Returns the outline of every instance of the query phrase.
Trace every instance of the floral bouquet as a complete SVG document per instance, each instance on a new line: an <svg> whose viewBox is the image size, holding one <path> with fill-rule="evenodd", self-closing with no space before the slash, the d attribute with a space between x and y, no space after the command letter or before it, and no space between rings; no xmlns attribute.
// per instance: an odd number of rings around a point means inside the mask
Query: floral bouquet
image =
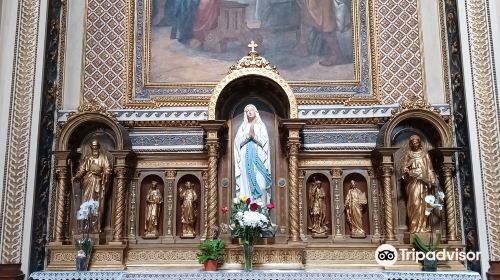
<svg viewBox="0 0 500 280"><path fill-rule="evenodd" d="M96 222L98 218L99 203L91 198L89 201L84 202L80 205L80 209L77 211L77 217L79 229L81 233L81 238L76 240L76 246L78 251L76 260L77 264L77 270L87 270L89 259L92 252L93 242L90 235Z"/></svg>
<svg viewBox="0 0 500 280"><path fill-rule="evenodd" d="M253 246L262 235L264 231L270 229L272 226L269 214L269 210L274 208L274 204L270 203L264 206L262 202L252 202L250 198L248 198L244 195L242 195L238 198L234 198L230 214L230 227L234 236L241 238L243 244L245 255L245 270L251 270L252 264Z"/></svg>
<svg viewBox="0 0 500 280"><path fill-rule="evenodd" d="M424 199L428 206L425 210L425 215L430 218L429 224L430 222L431 236L430 234L429 244L425 244L425 242L416 234L413 240L413 245L415 249L426 254L429 252L433 252L437 250L440 242L440 234L434 242L433 240L434 236L433 219L432 215L435 215L440 218L443 207L444 199L445 195L442 191L438 191L436 196L431 194L427 195ZM437 260L431 261L424 259L424 270L429 271L437 271Z"/></svg>

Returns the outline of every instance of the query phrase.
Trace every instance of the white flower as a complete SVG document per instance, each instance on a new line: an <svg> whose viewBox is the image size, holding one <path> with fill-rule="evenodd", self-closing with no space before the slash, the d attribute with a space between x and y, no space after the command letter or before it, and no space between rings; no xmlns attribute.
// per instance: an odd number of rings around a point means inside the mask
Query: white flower
<svg viewBox="0 0 500 280"><path fill-rule="evenodd" d="M241 220L243 217L243 212L239 211L240 212L237 212L235 217L237 218L235 219Z"/></svg>
<svg viewBox="0 0 500 280"><path fill-rule="evenodd" d="M233 204L238 204L240 201L241 200L237 197L236 197L234 198L233 199Z"/></svg>
<svg viewBox="0 0 500 280"><path fill-rule="evenodd" d="M269 221L267 217L264 215L258 212L250 211L246 211L243 216L243 221L242 225L250 227L255 228L259 227L262 228L267 225L268 221Z"/></svg>
<svg viewBox="0 0 500 280"><path fill-rule="evenodd" d="M77 254L78 259L79 258L83 258L87 256L86 255L84 251L83 250L79 250Z"/></svg>
<svg viewBox="0 0 500 280"><path fill-rule="evenodd" d="M436 199L433 195L428 195L425 197L425 201L430 204L432 205L432 203L433 205Z"/></svg>
<svg viewBox="0 0 500 280"><path fill-rule="evenodd" d="M426 208L425 211L425 216L429 216L431 213L433 209L434 208Z"/></svg>
<svg viewBox="0 0 500 280"><path fill-rule="evenodd" d="M441 191L440 190L437 194L440 199L443 200L445 196L443 192Z"/></svg>
<svg viewBox="0 0 500 280"><path fill-rule="evenodd" d="M80 209L77 213L77 220L82 220L86 219L85 215L83 214L81 210Z"/></svg>

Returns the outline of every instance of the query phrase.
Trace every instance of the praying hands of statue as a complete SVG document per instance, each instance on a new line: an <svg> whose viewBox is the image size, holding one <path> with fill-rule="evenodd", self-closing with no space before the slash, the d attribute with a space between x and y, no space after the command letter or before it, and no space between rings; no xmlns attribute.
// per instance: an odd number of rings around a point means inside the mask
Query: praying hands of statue
<svg viewBox="0 0 500 280"><path fill-rule="evenodd" d="M254 124L251 124L248 136L251 139L255 139L256 137L254 129Z"/></svg>

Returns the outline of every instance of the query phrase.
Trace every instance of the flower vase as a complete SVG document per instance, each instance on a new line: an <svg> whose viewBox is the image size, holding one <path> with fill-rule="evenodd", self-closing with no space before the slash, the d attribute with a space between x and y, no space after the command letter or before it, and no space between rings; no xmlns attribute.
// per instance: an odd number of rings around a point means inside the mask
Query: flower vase
<svg viewBox="0 0 500 280"><path fill-rule="evenodd" d="M424 258L423 263L423 271L428 271L433 272L437 271L437 261L436 259L432 259Z"/></svg>
<svg viewBox="0 0 500 280"><path fill-rule="evenodd" d="M254 246L253 244L245 244L245 243L243 244L244 250L244 270L248 272L251 271L252 271L252 260L253 256Z"/></svg>
<svg viewBox="0 0 500 280"><path fill-rule="evenodd" d="M77 257L76 260L76 270L79 271L87 271L88 269L89 261L89 257Z"/></svg>

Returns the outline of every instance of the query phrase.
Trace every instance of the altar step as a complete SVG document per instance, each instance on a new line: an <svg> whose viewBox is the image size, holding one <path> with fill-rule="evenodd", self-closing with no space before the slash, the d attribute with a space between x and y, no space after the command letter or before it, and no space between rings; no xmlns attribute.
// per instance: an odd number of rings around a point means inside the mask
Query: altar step
<svg viewBox="0 0 500 280"><path fill-rule="evenodd" d="M152 272L100 271L76 272L35 272L30 275L30 279L35 280L71 280L75 279L84 280L188 280L204 279L209 280L263 280L267 279L278 280L319 280L323 279L350 280L432 280L436 279L443 280L481 280L480 274L473 272L429 272L377 271L353 272L305 271L259 271L245 272L241 271L193 272L160 272L156 273Z"/></svg>

